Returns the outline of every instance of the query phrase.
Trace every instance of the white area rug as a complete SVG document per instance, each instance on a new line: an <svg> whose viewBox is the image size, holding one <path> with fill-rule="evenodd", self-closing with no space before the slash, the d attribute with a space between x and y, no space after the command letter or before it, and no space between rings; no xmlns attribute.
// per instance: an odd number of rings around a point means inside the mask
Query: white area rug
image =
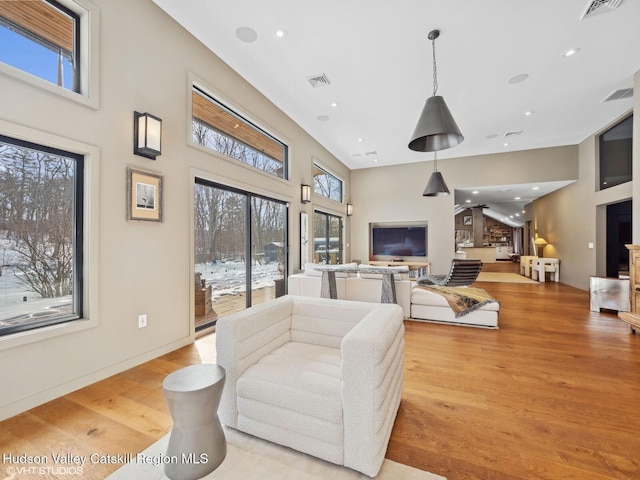
<svg viewBox="0 0 640 480"><path fill-rule="evenodd" d="M487 272L480 272L476 281L481 282L493 282L516 283L523 283L538 284L540 283L529 278L519 274L513 273Z"/></svg>
<svg viewBox="0 0 640 480"><path fill-rule="evenodd" d="M203 478L209 480L223 479L228 480L268 480L272 479L283 480L335 480L370 479L365 475L263 440L245 434L232 429L225 429L228 447L226 458L216 470ZM108 476L108 480L166 480L163 465L145 464L134 460ZM385 459L381 470L376 479L387 480L447 480L444 477L420 470ZM143 452L146 458L165 455L169 434Z"/></svg>

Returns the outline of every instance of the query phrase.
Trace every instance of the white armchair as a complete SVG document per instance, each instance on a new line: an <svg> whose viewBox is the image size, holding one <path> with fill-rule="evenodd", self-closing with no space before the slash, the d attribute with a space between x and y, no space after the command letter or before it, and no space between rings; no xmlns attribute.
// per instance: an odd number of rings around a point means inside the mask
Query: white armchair
<svg viewBox="0 0 640 480"><path fill-rule="evenodd" d="M226 369L227 380L221 402L219 413L222 423L236 429L358 471L374 477L381 467L401 397L403 375L404 329L402 308L394 304L380 304L287 295L218 320L216 329L217 363Z"/></svg>

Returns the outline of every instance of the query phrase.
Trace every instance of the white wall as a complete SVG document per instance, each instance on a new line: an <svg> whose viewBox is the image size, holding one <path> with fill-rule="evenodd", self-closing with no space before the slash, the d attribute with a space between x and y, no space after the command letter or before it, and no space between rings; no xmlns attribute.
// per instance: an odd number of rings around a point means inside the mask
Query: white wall
<svg viewBox="0 0 640 480"><path fill-rule="evenodd" d="M316 206L332 213L344 213L344 205L320 199L302 207L300 203L300 183L312 184L312 157L345 180L348 195L351 174L346 167L149 0L94 0L100 16L98 72L100 82L97 108L0 73L0 134L21 134L35 141L51 141L69 149L91 153L93 214L87 216L90 233L90 320L0 338L0 386L0 415L2 419L193 341L193 269L192 188L195 174L223 183L237 184L290 202L290 269L299 265L299 211L311 213ZM190 129L189 107L191 76L200 79L236 108L290 144L290 181L281 180L188 145ZM164 223L127 222L125 214L126 166L164 174ZM153 113L163 119L163 154L154 162L132 154L132 127L134 110ZM148 328L137 329L137 315L148 313Z"/></svg>
<svg viewBox="0 0 640 480"><path fill-rule="evenodd" d="M429 225L428 258L433 273L446 273L455 250L454 239L455 232L453 191L457 188L563 180L576 180L578 176L578 147L570 146L517 152L442 160L438 162L438 168L442 173L452 194L444 197L423 197L422 193L433 168L432 161L387 167L382 167L356 170L352 172L352 200L355 212L351 220L351 257L364 260L369 259L369 223L427 220Z"/></svg>

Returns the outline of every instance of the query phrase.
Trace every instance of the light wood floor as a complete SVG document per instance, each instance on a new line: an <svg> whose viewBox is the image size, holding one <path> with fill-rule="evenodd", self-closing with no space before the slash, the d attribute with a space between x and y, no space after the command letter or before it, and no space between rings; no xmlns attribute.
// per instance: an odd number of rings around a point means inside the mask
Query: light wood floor
<svg viewBox="0 0 640 480"><path fill-rule="evenodd" d="M502 284L478 283L501 301L500 330L492 330L406 321L405 379L403 397L387 453L388 458L446 476L449 480L470 479L640 479L640 417L637 406L640 401L640 335L630 335L627 327L610 312L589 312L589 293L560 284ZM68 451L80 455L140 452L170 430L171 424L160 386L167 373L189 364L215 361L214 335L209 335L186 347L0 423L0 453L43 455ZM120 465L92 465L84 468L82 479L102 479ZM486 271L518 271L515 264L505 263L484 266ZM8 465L0 462L0 479ZM43 477L26 474L18 479ZM65 476L48 475L52 478L69 479Z"/></svg>

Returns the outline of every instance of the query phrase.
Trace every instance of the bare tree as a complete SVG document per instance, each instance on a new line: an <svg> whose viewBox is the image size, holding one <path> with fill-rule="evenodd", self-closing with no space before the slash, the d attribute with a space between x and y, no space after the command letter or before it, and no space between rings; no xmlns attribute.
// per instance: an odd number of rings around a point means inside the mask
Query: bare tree
<svg viewBox="0 0 640 480"><path fill-rule="evenodd" d="M28 148L5 144L0 144L0 195L2 202L2 232L19 260L16 269L22 273L18 278L33 291L46 299L70 294L73 288L74 178L75 172L74 160Z"/></svg>

